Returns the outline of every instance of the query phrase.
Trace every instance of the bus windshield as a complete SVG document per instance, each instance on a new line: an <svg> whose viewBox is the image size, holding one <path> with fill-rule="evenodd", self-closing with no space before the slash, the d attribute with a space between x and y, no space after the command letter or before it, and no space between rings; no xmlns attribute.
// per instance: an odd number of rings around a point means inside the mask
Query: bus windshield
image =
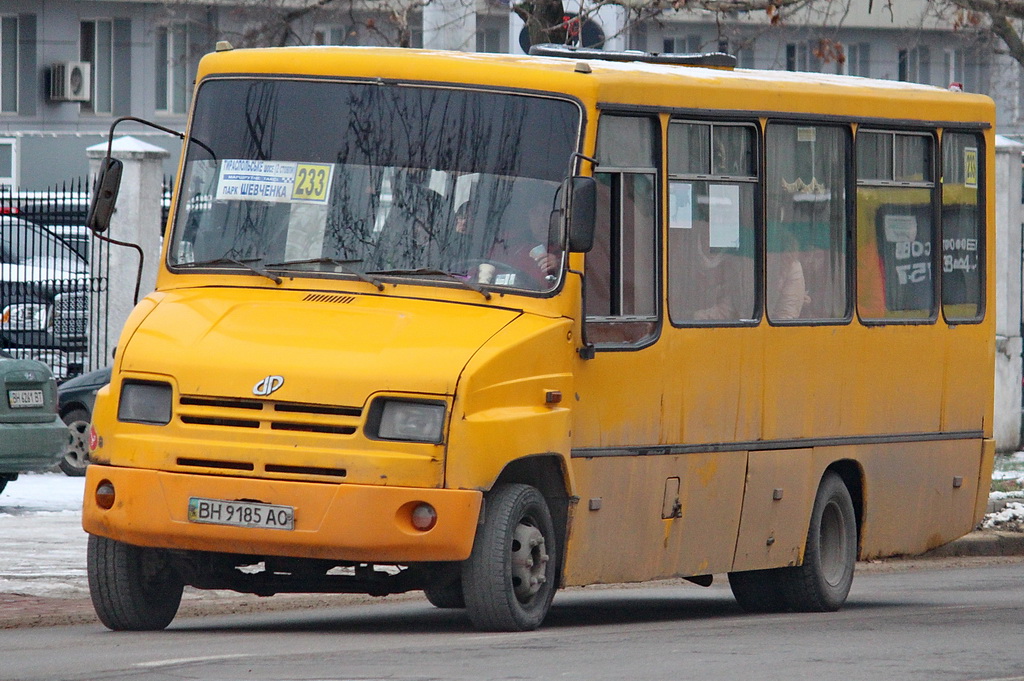
<svg viewBox="0 0 1024 681"><path fill-rule="evenodd" d="M561 99L487 91L394 84L239 78L207 81L198 91L168 263L176 273L206 266L291 276L413 277L446 281L454 276L479 285L541 291L555 288L565 264L555 203L559 183L569 174L572 155L577 148L581 117L577 104Z"/></svg>

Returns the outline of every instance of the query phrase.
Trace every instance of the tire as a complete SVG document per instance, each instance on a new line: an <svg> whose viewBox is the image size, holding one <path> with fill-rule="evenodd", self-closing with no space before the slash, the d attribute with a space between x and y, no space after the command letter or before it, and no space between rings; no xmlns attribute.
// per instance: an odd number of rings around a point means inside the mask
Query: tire
<svg viewBox="0 0 1024 681"><path fill-rule="evenodd" d="M546 501L536 488L522 484L497 485L486 498L483 521L478 527L471 555L462 565L462 584L467 612L476 629L492 631L526 631L538 628L547 614L557 586L557 550L554 527Z"/></svg>
<svg viewBox="0 0 1024 681"><path fill-rule="evenodd" d="M74 477L84 476L89 462L89 456L88 437L91 418L89 413L83 409L75 409L63 415L62 418L69 430L69 440L62 458L58 463L59 467L66 475Z"/></svg>
<svg viewBox="0 0 1024 681"><path fill-rule="evenodd" d="M733 594L741 608L747 612L755 613L778 612L787 610L786 575L787 568L777 569L736 572L728 573L729 584Z"/></svg>
<svg viewBox="0 0 1024 681"><path fill-rule="evenodd" d="M4 490L8 482L8 480L3 478L0 478L0 492L1 494Z"/></svg>
<svg viewBox="0 0 1024 681"><path fill-rule="evenodd" d="M462 587L462 582L460 578L456 578L455 580L441 586L432 585L424 588L424 592L428 601L435 607L443 609L465 609L466 603Z"/></svg>
<svg viewBox="0 0 1024 681"><path fill-rule="evenodd" d="M175 618L182 596L184 585L177 573L169 567L158 550L134 546L106 538L89 535L87 557L88 580L92 601L98 617L105 626L114 631L148 631L164 629Z"/></svg>
<svg viewBox="0 0 1024 681"><path fill-rule="evenodd" d="M826 612L838 610L845 602L852 584L857 553L857 532L855 512L850 493L840 476L833 472L826 472L819 486L813 507L802 566L788 568L786 588L788 605L792 610L806 612Z"/></svg>

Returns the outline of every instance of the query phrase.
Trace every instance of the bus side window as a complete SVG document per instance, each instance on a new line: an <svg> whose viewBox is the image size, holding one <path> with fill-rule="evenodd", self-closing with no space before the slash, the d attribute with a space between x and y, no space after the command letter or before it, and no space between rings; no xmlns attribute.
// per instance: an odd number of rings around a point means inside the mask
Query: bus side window
<svg viewBox="0 0 1024 681"><path fill-rule="evenodd" d="M984 313L984 213L980 197L984 196L983 189L984 147L981 135L946 131L942 138L943 173L942 178L942 301L944 317L949 321L962 322L979 321Z"/></svg>
<svg viewBox="0 0 1024 681"><path fill-rule="evenodd" d="M748 124L723 124L674 120L669 124L668 141L669 194L668 260L669 264L669 311L672 322L677 325L700 324L726 325L751 322L757 312L755 278L758 271L756 253L757 136L755 126Z"/></svg>
<svg viewBox="0 0 1024 681"><path fill-rule="evenodd" d="M653 118L604 115L600 122L597 151L601 172L594 174L598 184L597 216L594 247L586 256L586 314L588 339L598 345L643 344L656 335L658 318L658 282L655 142L657 121Z"/></svg>
<svg viewBox="0 0 1024 681"><path fill-rule="evenodd" d="M846 200L848 128L837 126L780 123L770 122L766 129L766 312L771 323L798 319L813 320L841 320L847 318L849 298L847 288L847 204Z"/></svg>
<svg viewBox="0 0 1024 681"><path fill-rule="evenodd" d="M933 318L935 311L935 264L938 255L935 245L934 183L932 166L934 139L930 134L866 130L862 128L857 135L857 249L858 309L862 319L879 321L922 320Z"/></svg>

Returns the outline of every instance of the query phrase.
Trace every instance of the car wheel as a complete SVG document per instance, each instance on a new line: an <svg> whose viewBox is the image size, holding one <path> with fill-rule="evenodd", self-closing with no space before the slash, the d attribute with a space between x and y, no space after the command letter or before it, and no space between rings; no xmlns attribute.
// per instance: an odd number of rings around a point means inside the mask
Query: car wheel
<svg viewBox="0 0 1024 681"><path fill-rule="evenodd" d="M61 470L68 476L83 476L89 463L88 435L90 426L90 414L83 409L75 409L63 415L63 419L69 430L69 438L63 456L58 464Z"/></svg>

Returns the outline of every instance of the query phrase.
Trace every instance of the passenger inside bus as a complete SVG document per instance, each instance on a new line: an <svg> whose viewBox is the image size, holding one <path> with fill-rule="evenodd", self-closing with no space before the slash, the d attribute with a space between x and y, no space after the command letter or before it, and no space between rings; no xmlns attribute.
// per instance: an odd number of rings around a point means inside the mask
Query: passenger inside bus
<svg viewBox="0 0 1024 681"><path fill-rule="evenodd" d="M482 283L500 283L539 290L546 288L556 275L561 261L561 256L555 235L557 231L551 227L551 210L546 202L534 202L528 210L526 223L518 225L517 229L499 236L491 250L489 259L506 266L515 279L498 280L504 274L492 267L480 267L477 280Z"/></svg>

